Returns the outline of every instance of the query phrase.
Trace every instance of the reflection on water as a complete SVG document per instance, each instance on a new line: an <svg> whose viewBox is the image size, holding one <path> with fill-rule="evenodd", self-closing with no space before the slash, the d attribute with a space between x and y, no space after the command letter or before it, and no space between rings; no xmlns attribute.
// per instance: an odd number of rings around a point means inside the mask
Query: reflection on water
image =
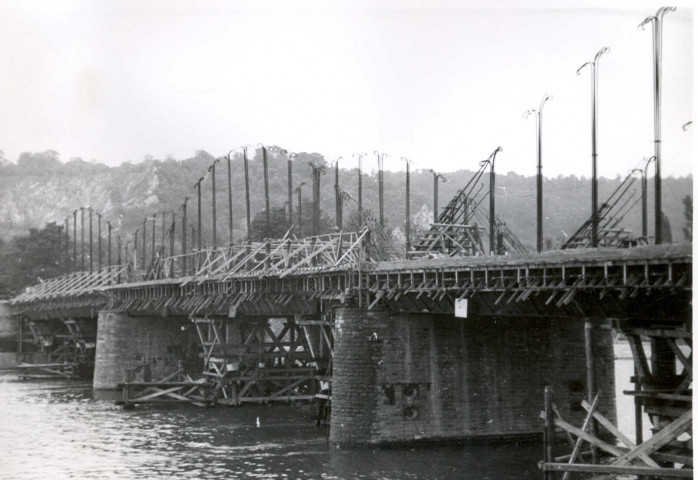
<svg viewBox="0 0 698 480"><path fill-rule="evenodd" d="M499 445L457 445L436 447L348 450L332 448L327 443L327 429L314 427L309 406L248 406L241 408L202 409L194 407L150 408L140 407L126 411L107 400L94 397L89 383L45 382L19 382L12 376L0 376L0 479L62 479L201 478L212 479L249 478L282 479L488 479L494 480L540 478L536 465L542 456L541 444ZM622 384L630 359L616 361L620 391L627 387ZM626 420L621 412L633 409L631 402L619 409L621 427ZM632 416L629 429L624 430L632 434Z"/></svg>

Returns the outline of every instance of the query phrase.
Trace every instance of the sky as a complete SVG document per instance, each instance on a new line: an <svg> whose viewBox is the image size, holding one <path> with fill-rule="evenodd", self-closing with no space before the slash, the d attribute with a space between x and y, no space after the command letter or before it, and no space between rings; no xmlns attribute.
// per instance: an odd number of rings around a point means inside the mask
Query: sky
<svg viewBox="0 0 698 480"><path fill-rule="evenodd" d="M200 149L219 157L242 145L278 145L290 151L323 153L329 161L343 156L342 166L353 167L358 159L352 154L365 153L364 169L376 168L374 151L387 152L386 169L403 170L405 156L415 167L445 172L474 167L500 145L496 171L534 175L536 170L535 119L522 117L527 109L537 109L544 93L554 96L543 111L543 173L547 176L591 174L591 71L574 72L605 46L612 50L599 61L598 160L600 176L623 175L653 154L652 31L636 28L646 16L653 15L661 4L628 3L608 9L608 2L580 3L562 8L552 2L523 7L512 1L487 2L361 0L350 2L210 1L70 1L56 2L3 0L0 4L0 106L0 148L11 161L25 151L57 150L65 162L75 156L112 165L141 161L145 156L187 158ZM665 16L663 43L663 175L684 175L692 172L694 128L681 128L694 117L693 9L683 6Z"/></svg>

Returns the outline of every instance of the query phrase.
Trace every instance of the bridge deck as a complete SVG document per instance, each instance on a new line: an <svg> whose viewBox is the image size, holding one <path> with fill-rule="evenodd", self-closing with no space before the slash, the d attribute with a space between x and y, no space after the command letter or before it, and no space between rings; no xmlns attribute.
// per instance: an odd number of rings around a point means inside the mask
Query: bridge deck
<svg viewBox="0 0 698 480"><path fill-rule="evenodd" d="M527 266L531 268L594 265L645 264L654 264L674 262L692 262L692 248L690 244L667 244L646 246L626 249L609 249L605 248L561 250L549 251L538 254L521 254L498 256L452 257L373 263L362 264L362 270L379 273L418 270L457 269L463 268L476 269L523 267Z"/></svg>

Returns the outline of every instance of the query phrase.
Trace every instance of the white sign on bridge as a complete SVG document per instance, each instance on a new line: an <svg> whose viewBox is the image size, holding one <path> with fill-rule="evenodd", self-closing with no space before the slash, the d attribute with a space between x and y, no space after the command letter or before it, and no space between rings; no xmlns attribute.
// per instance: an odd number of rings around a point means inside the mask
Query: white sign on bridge
<svg viewBox="0 0 698 480"><path fill-rule="evenodd" d="M455 299L455 317L462 318L468 318L468 299Z"/></svg>

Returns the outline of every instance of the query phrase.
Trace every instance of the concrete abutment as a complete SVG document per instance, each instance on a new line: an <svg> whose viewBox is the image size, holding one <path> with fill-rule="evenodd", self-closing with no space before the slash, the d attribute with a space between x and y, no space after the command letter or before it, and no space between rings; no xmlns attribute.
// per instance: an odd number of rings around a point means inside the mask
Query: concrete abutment
<svg viewBox="0 0 698 480"><path fill-rule="evenodd" d="M546 385L552 386L556 403L563 417L579 424L585 415L580 404L585 395L586 369L583 319L556 318L481 317L462 319L449 315L399 313L392 316L387 310L370 311L357 308L338 308L335 320L335 344L330 441L339 445L351 446L372 445L416 441L464 439L478 437L504 437L539 434L542 428L539 414L543 405L543 392ZM596 384L603 391L599 410L614 423L616 418L612 337L609 328L596 324L593 329Z"/></svg>

